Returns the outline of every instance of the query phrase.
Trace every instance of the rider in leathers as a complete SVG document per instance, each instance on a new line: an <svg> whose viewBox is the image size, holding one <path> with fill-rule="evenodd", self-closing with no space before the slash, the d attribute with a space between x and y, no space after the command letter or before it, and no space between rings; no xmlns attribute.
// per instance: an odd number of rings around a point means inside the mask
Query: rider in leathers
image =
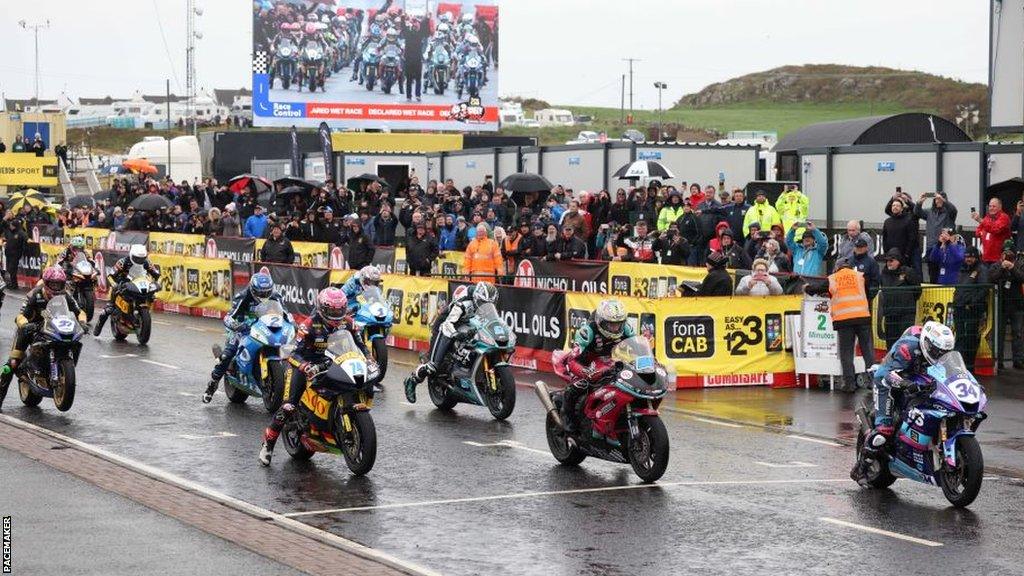
<svg viewBox="0 0 1024 576"><path fill-rule="evenodd" d="M456 291L454 300L449 304L446 312L442 312L432 326L432 338L427 362L419 365L405 381L405 392L407 400L411 403L416 403L416 386L430 375L434 374L442 362L455 338L464 338L470 336L468 323L479 307L486 303L494 303L497 299L497 289L491 282L481 281L476 284L472 290Z"/></svg>
<svg viewBox="0 0 1024 576"><path fill-rule="evenodd" d="M328 369L332 361L325 353L327 349L329 337L337 331L348 328L352 320L347 314L347 300L340 288L330 287L323 290L318 294L314 313L299 326L294 350L289 358L286 372L282 406L277 410L270 424L264 431L264 439L258 458L262 465L269 467L276 441L299 402L308 382L318 374Z"/></svg>
<svg viewBox="0 0 1024 576"><path fill-rule="evenodd" d="M140 265L152 277L154 282L159 282L160 272L148 259L148 253L144 245L138 244L131 246L128 256L123 257L116 262L112 271L108 276L108 284L112 287L108 302L98 319L93 332L94 337L99 335L109 315L113 313L116 296L120 291L122 283L129 281L128 274L133 266Z"/></svg>
<svg viewBox="0 0 1024 576"><path fill-rule="evenodd" d="M209 403L217 389L219 382L224 375L238 351L242 339L248 332L250 325L247 321L255 309L264 302L268 300L273 300L283 304L280 295L273 292L274 284L269 274L258 273L251 276L248 287L233 297L231 309L224 318L224 325L230 332L229 336L214 368L202 399L203 403ZM286 321L291 323L291 317L286 311L284 315Z"/></svg>
<svg viewBox="0 0 1024 576"><path fill-rule="evenodd" d="M616 299L608 299L599 303L590 322L577 329L572 348L558 360L565 366L564 377L570 378L570 384L565 388L561 410L562 419L569 431L575 429L577 416L575 406L581 397L585 397L590 387L600 381L607 373L593 369L592 364L596 359L609 357L613 348L620 342L635 335L633 328L627 324L627 314L621 302Z"/></svg>
<svg viewBox="0 0 1024 576"><path fill-rule="evenodd" d="M85 250L85 240L80 236L74 236L69 243L60 253L57 258L57 264L64 270L66 275L70 277L73 271L73 264L78 254L84 254L87 260L92 264L92 260Z"/></svg>
<svg viewBox="0 0 1024 576"><path fill-rule="evenodd" d="M369 26L368 32L359 42L354 53L353 68L352 75L349 81L356 81L358 78L358 83L362 84L364 80L362 61L362 56L367 47L379 45L384 31L384 15L378 14L373 22Z"/></svg>

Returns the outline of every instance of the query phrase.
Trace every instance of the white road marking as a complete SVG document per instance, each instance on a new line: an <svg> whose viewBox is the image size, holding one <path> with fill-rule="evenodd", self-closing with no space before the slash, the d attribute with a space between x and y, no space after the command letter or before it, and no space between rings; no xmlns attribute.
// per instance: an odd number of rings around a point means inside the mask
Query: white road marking
<svg viewBox="0 0 1024 576"><path fill-rule="evenodd" d="M507 440L486 444L473 441L465 441L462 443L476 447L497 447L512 448L526 451L550 457L550 452L529 447L515 441L508 440Z"/></svg>
<svg viewBox="0 0 1024 576"><path fill-rule="evenodd" d="M407 406L414 407L417 405L406 401L400 401L399 403L402 405Z"/></svg>
<svg viewBox="0 0 1024 576"><path fill-rule="evenodd" d="M178 395L188 397L197 397L198 395L193 393L185 392L178 392Z"/></svg>
<svg viewBox="0 0 1024 576"><path fill-rule="evenodd" d="M196 492L232 508L275 523L292 531L334 546L342 550L368 558L374 559L389 566L406 570L411 573L426 576L440 576L440 573L407 561L298 521L219 492L155 467L113 453L107 450L23 421L1 413L0 419L14 426L46 435L103 459L131 469L136 472L186 490Z"/></svg>
<svg viewBox="0 0 1024 576"><path fill-rule="evenodd" d="M791 461L787 463L771 463L759 461L754 461L755 464L771 468L801 468L818 467L818 465L799 461Z"/></svg>
<svg viewBox="0 0 1024 576"><path fill-rule="evenodd" d="M177 370L181 369L176 366L156 361L143 358L140 358L139 361L142 362L167 368Z"/></svg>
<svg viewBox="0 0 1024 576"><path fill-rule="evenodd" d="M105 359L111 359L130 358L137 357L137 354L127 353L125 354L114 355L100 354L99 357Z"/></svg>
<svg viewBox="0 0 1024 576"><path fill-rule="evenodd" d="M793 434L789 434L788 437L800 440L829 446L838 447L842 447L843 445L835 442L826 440Z"/></svg>
<svg viewBox="0 0 1024 576"><path fill-rule="evenodd" d="M741 428L744 426L739 424L733 423L710 419L693 416L690 416L690 419L701 422L716 425L727 427L736 428Z"/></svg>
<svg viewBox="0 0 1024 576"><path fill-rule="evenodd" d="M208 332L211 331L205 328L190 326L185 326L185 329L194 331L203 332Z"/></svg>
<svg viewBox="0 0 1024 576"><path fill-rule="evenodd" d="M164 325L175 325L171 322L166 321L162 320L158 320L154 319L151 321L155 324Z"/></svg>
<svg viewBox="0 0 1024 576"><path fill-rule="evenodd" d="M201 435L183 434L179 435L179 438L190 440L215 439L220 438L224 438L237 437L237 435L226 431L222 431L212 435Z"/></svg>
<svg viewBox="0 0 1024 576"><path fill-rule="evenodd" d="M818 520L829 523L854 529L898 539L917 544L930 547L942 547L943 543L922 539L907 535L858 524L828 517L819 517Z"/></svg>
<svg viewBox="0 0 1024 576"><path fill-rule="evenodd" d="M823 479L761 480L711 481L691 481L665 482L646 484L636 484L580 489L517 493L488 496L388 504L287 513L282 515L288 518L325 514L418 507L440 505L542 497L577 494L658 488L745 485L798 484L829 483L849 482L849 478L828 478Z"/></svg>

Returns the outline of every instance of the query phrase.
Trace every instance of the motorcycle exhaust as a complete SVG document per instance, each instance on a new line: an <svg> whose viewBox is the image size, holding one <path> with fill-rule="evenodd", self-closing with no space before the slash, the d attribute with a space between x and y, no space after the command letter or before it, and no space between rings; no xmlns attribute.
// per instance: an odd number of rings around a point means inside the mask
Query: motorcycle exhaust
<svg viewBox="0 0 1024 576"><path fill-rule="evenodd" d="M563 423L559 412L553 403L551 399L549 390L547 386L543 381L537 380L534 384L534 389L536 393L547 413L551 415L559 426L564 428L564 423Z"/></svg>

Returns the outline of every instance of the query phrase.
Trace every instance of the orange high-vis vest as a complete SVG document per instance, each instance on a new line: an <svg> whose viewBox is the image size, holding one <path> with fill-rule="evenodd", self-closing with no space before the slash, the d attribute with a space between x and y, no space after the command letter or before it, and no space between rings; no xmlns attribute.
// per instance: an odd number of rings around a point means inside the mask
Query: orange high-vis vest
<svg viewBox="0 0 1024 576"><path fill-rule="evenodd" d="M831 310L833 321L839 321L870 317L870 312L865 287L865 282L862 273L850 268L843 268L828 277L831 297Z"/></svg>

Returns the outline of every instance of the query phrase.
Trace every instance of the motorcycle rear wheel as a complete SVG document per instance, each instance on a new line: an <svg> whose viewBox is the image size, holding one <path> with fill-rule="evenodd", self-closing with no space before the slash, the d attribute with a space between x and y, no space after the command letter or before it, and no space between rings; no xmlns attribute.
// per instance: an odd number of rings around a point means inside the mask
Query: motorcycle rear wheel
<svg viewBox="0 0 1024 576"><path fill-rule="evenodd" d="M27 381L23 379L19 379L19 392L20 398L24 405L31 407L38 406L42 400L42 396L33 391Z"/></svg>
<svg viewBox="0 0 1024 576"><path fill-rule="evenodd" d="M71 408L74 402L76 389L76 369L75 362L69 358L60 361L60 370L64 382L58 383L54 386L54 404L59 411L66 412Z"/></svg>
<svg viewBox="0 0 1024 576"><path fill-rule="evenodd" d="M117 341L123 341L127 339L128 333L121 331L116 318L111 318L111 322L110 327L113 338Z"/></svg>
<svg viewBox="0 0 1024 576"><path fill-rule="evenodd" d="M869 469L865 472L868 485L874 488L883 489L892 485L898 478L890 472L889 466L877 459L869 465ZM862 451L867 434L867 430L862 427L858 434L855 452L858 463L860 460ZM866 412L866 417L869 421L873 421L874 416L874 412Z"/></svg>
<svg viewBox="0 0 1024 576"><path fill-rule="evenodd" d="M375 462L377 447L377 440L374 421L368 411L360 411L349 414L352 430L350 434L341 434L344 430L342 423L338 423L338 433L336 437L341 438L341 446L344 458L349 469L355 475L365 475L371 470Z"/></svg>
<svg viewBox="0 0 1024 576"><path fill-rule="evenodd" d="M285 426L282 432L281 437L286 450L291 458L295 460L305 461L311 459L315 452L308 449L303 445L300 439L302 432L294 422L290 421Z"/></svg>
<svg viewBox="0 0 1024 576"><path fill-rule="evenodd" d="M951 470L944 465L939 474L940 484L945 497L954 507L965 507L971 504L976 498L980 491L984 474L984 460L980 446L975 437L971 436L962 436L956 440L955 452L958 464L956 468Z"/></svg>
<svg viewBox="0 0 1024 576"><path fill-rule="evenodd" d="M451 411L458 402L452 398L446 389L443 384L435 382L433 378L429 378L427 382L428 393L431 400L438 409L442 411Z"/></svg>
<svg viewBox="0 0 1024 576"><path fill-rule="evenodd" d="M372 341L372 351L374 358L378 365L379 375L377 382L382 382L387 371L388 363L388 355L389 351L384 338L378 338Z"/></svg>
<svg viewBox="0 0 1024 576"><path fill-rule="evenodd" d="M635 473L645 482L649 483L658 480L665 472L669 458L669 440L666 428L659 416L639 416L636 421L639 428L639 435L636 442L627 436L626 445L630 463Z"/></svg>
<svg viewBox="0 0 1024 576"><path fill-rule="evenodd" d="M139 345L146 345L151 337L152 323L151 313L149 309L144 308L139 311L140 321L138 330L136 334Z"/></svg>
<svg viewBox="0 0 1024 576"><path fill-rule="evenodd" d="M553 415L549 413L546 419L546 433L548 444L553 456L560 464L568 466L574 466L579 464L586 458L586 454L576 446L568 442L568 437L567 433L556 421Z"/></svg>
<svg viewBox="0 0 1024 576"><path fill-rule="evenodd" d="M249 396L247 393L226 382L225 385L225 394L231 403L240 404L245 403Z"/></svg>

